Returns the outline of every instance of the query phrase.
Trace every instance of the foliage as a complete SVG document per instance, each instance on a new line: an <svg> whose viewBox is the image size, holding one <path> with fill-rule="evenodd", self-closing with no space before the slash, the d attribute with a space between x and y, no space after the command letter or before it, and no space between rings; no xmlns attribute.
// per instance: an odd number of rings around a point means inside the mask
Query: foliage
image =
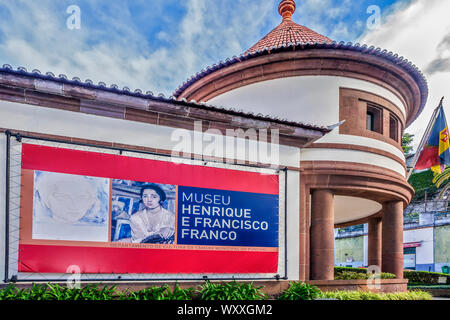
<svg viewBox="0 0 450 320"><path fill-rule="evenodd" d="M66 287L57 285L47 284L48 289L47 292L48 296L48 300L113 300L116 293L116 286L109 287L105 286L101 289L96 285L92 285L92 284L82 288L73 288L73 289Z"/></svg>
<svg viewBox="0 0 450 320"><path fill-rule="evenodd" d="M182 289L177 283L172 291L168 285L160 287L152 287L134 292L125 291L121 292L117 291L115 286L110 287L106 286L101 288L96 285L89 285L79 289L75 288L72 289L58 284L45 284L39 285L33 284L31 288L18 289L13 283L0 290L0 300L191 300L194 295L194 288ZM279 298L281 300L302 300L325 299L350 300L431 300L431 294L418 290L402 293L379 294L359 291L345 291L323 292L315 286L299 282L289 282L289 288L283 291ZM263 287L257 287L252 283L240 283L234 282L221 284L217 283L213 284L208 281L197 292L201 300L261 300L269 298L259 290ZM425 288L433 288L437 286L428 286Z"/></svg>
<svg viewBox="0 0 450 320"><path fill-rule="evenodd" d="M210 281L206 281L200 288L199 292L202 300L261 300L267 298L265 294L261 292L262 287L257 287L252 283L239 283L235 281L227 283L211 283Z"/></svg>
<svg viewBox="0 0 450 320"><path fill-rule="evenodd" d="M346 272L354 272L367 274L367 270L366 268L362 268L344 267L334 267L334 272L335 278L339 273Z"/></svg>
<svg viewBox="0 0 450 320"><path fill-rule="evenodd" d="M316 286L300 282L289 282L289 287L280 294L279 300L313 300L319 297L321 293L320 289Z"/></svg>
<svg viewBox="0 0 450 320"><path fill-rule="evenodd" d="M120 300L164 300L166 290L166 286L162 286L164 287L152 287L144 289L137 291L126 291L120 296Z"/></svg>
<svg viewBox="0 0 450 320"><path fill-rule="evenodd" d="M182 289L178 284L176 284L172 292L166 284L167 289L165 297L164 301L165 300L192 300L192 296L194 292L194 288L188 288Z"/></svg>
<svg viewBox="0 0 450 320"><path fill-rule="evenodd" d="M411 284L413 285L408 284L408 289L420 289L424 290L437 289L443 289L450 290L450 285L429 285Z"/></svg>
<svg viewBox="0 0 450 320"><path fill-rule="evenodd" d="M325 299L350 300L432 300L432 296L427 292L417 290L407 292L391 293L376 293L361 291L338 291L322 292L320 298Z"/></svg>
<svg viewBox="0 0 450 320"><path fill-rule="evenodd" d="M409 280L409 284L450 284L450 275L442 273L441 273L422 271L404 270L404 278ZM447 279L445 283L439 283L439 280L443 278Z"/></svg>
<svg viewBox="0 0 450 320"><path fill-rule="evenodd" d="M32 288L28 289L24 288L25 289L18 289L14 284L9 284L7 287L0 291L0 300L47 300L47 287L44 285L37 285L33 284Z"/></svg>
<svg viewBox="0 0 450 320"><path fill-rule="evenodd" d="M415 194L414 199L417 200L424 198L425 192L429 194L433 194L437 191L437 187L433 183L433 172L430 170L417 173L413 173L410 177L408 181L415 190Z"/></svg>
<svg viewBox="0 0 450 320"><path fill-rule="evenodd" d="M137 291L126 291L122 293L119 298L121 300L192 300L194 289L190 288L182 289L177 283L172 291L167 284L161 287L156 287L156 286L144 289Z"/></svg>
<svg viewBox="0 0 450 320"><path fill-rule="evenodd" d="M407 133L405 133L402 137L402 146L405 156L411 155L410 154L413 148L412 143L413 143L414 135Z"/></svg>
<svg viewBox="0 0 450 320"><path fill-rule="evenodd" d="M404 278L409 280L409 284L439 284L439 279L445 277L446 283L441 284L450 284L450 276L449 274L433 272L424 271L404 270ZM338 275L344 272L349 272L362 273L367 274L367 268L337 267L335 267L334 270L335 275L335 279L337 279ZM381 277L383 280L383 274L388 275L382 272Z"/></svg>
<svg viewBox="0 0 450 320"><path fill-rule="evenodd" d="M117 295L115 286L109 287L105 286L101 289L95 285L89 285L83 288L70 288L56 284L47 284L39 285L33 284L31 288L18 289L15 285L11 284L6 288L0 291L0 300L113 300Z"/></svg>

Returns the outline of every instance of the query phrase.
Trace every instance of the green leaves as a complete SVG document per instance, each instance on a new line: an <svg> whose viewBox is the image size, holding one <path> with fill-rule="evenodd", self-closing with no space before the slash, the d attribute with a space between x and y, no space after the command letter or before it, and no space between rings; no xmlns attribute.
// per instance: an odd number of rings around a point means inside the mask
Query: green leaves
<svg viewBox="0 0 450 320"><path fill-rule="evenodd" d="M0 291L0 300L190 300L194 299L207 300L265 300L270 298L261 291L262 287L258 287L251 283L239 283L235 281L227 283L212 283L208 281L196 289L192 288L182 288L176 283L172 290L168 284L161 287L151 287L137 291L118 291L115 286L107 286L101 287L91 284L81 288L70 288L56 284L45 284L39 285L33 284L31 288L18 289L13 283ZM429 300L433 297L428 293L418 290L403 293L381 294L359 291L344 291L322 292L315 286L300 282L289 282L289 288L283 291L279 297L280 300L303 300L326 299L351 300Z"/></svg>
<svg viewBox="0 0 450 320"><path fill-rule="evenodd" d="M422 271L406 270L404 270L404 278L409 280L409 284L450 284L450 275L442 273ZM443 280L444 278L444 282L439 282Z"/></svg>
<svg viewBox="0 0 450 320"><path fill-rule="evenodd" d="M94 284L90 284L81 288L71 288L57 284L48 283L40 285L33 284L31 288L26 288L20 289L12 284L0 291L0 300L89 300L93 301L97 300L101 301L110 300L192 300L193 288L182 289L177 283L172 291L167 284L161 287L151 287L135 292L126 290L122 292L116 290L116 286L106 286L100 287Z"/></svg>
<svg viewBox="0 0 450 320"><path fill-rule="evenodd" d="M407 292L391 293L375 293L363 291L336 291L322 292L319 298L325 299L348 300L432 300L432 296L427 292L417 290Z"/></svg>
<svg viewBox="0 0 450 320"><path fill-rule="evenodd" d="M301 282L289 282L289 288L283 291L278 300L313 300L320 296L321 292L318 287L308 284Z"/></svg>
<svg viewBox="0 0 450 320"><path fill-rule="evenodd" d="M211 283L210 281L206 281L204 285L201 286L199 291L202 300L262 300L267 298L265 294L261 292L262 287L257 287L252 283L239 283L235 281L227 283Z"/></svg>
<svg viewBox="0 0 450 320"><path fill-rule="evenodd" d="M365 280L369 279L371 275L367 273L358 272L350 271L342 271L335 274L335 280ZM382 279L393 279L396 277L395 274L387 273L381 273L379 278ZM368 269L362 269L366 271Z"/></svg>
<svg viewBox="0 0 450 320"><path fill-rule="evenodd" d="M6 288L0 291L0 300L110 300L114 299L117 295L115 286L110 287L104 286L102 289L95 285L88 285L82 288L70 288L56 284L49 284L40 285L34 284L29 288L18 289L15 285L11 284Z"/></svg>

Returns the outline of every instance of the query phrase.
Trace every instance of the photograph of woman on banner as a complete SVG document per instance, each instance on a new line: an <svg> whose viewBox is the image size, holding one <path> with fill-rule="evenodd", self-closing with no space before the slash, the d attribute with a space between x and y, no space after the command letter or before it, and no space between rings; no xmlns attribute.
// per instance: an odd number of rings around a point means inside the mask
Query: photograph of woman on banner
<svg viewBox="0 0 450 320"><path fill-rule="evenodd" d="M175 225L175 215L163 207L163 204L166 200L167 196L164 190L157 184L145 184L141 186L140 195L141 203L142 205L140 210L132 215L130 219L132 242L135 243L165 243L170 244L174 243Z"/></svg>

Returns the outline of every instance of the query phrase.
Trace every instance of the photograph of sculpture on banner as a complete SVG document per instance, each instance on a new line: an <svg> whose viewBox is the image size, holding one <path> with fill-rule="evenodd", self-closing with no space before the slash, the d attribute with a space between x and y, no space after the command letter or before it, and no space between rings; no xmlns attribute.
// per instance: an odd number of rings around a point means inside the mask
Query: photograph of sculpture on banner
<svg viewBox="0 0 450 320"><path fill-rule="evenodd" d="M109 179L42 171L34 171L33 215L32 234L32 239L107 242L109 225L109 192L110 188Z"/></svg>

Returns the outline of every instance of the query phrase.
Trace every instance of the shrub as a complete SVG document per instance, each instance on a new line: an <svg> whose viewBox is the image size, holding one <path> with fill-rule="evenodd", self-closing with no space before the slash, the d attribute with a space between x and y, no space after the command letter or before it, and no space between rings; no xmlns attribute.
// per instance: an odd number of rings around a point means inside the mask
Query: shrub
<svg viewBox="0 0 450 320"><path fill-rule="evenodd" d="M418 290L414 290L409 292L391 293L376 293L361 291L339 291L321 292L320 298L326 299L349 300L432 300L432 296L427 292L422 291Z"/></svg>
<svg viewBox="0 0 450 320"><path fill-rule="evenodd" d="M119 299L122 300L164 300L165 298L165 294L167 290L167 286L162 286L164 287L152 287L144 289L137 291L128 291L123 292Z"/></svg>
<svg viewBox="0 0 450 320"><path fill-rule="evenodd" d="M252 283L239 283L235 281L228 283L211 283L210 281L206 281L200 288L199 292L202 300L260 300L268 298L264 293L260 292L263 287L257 287Z"/></svg>
<svg viewBox="0 0 450 320"><path fill-rule="evenodd" d="M167 289L164 300L192 300L192 296L194 292L194 288L189 288L183 289L177 284L176 284L172 292L170 289L166 284Z"/></svg>
<svg viewBox="0 0 450 320"><path fill-rule="evenodd" d="M156 286L144 289L137 291L126 291L121 294L119 298L121 300L192 300L193 288L182 289L177 283L172 291L167 284L161 287L156 287Z"/></svg>
<svg viewBox="0 0 450 320"><path fill-rule="evenodd" d="M404 270L404 278L409 280L410 285L411 284L450 284L450 275L441 273L430 272L424 271ZM445 282L444 283L440 283L440 278L445 278Z"/></svg>
<svg viewBox="0 0 450 320"><path fill-rule="evenodd" d="M370 278L368 277L370 276L366 273L363 273L351 271L342 271L344 272L337 273L335 276L335 280L362 280Z"/></svg>
<svg viewBox="0 0 450 320"><path fill-rule="evenodd" d="M46 299L49 300L112 300L116 298L116 286L109 287L105 286L101 289L96 285L88 285L84 287L80 288L71 288L54 284L47 284L48 290L47 288Z"/></svg>
<svg viewBox="0 0 450 320"><path fill-rule="evenodd" d="M320 296L321 292L318 287L308 284L300 282L289 282L289 288L283 291L280 296L278 300L313 300Z"/></svg>
<svg viewBox="0 0 450 320"><path fill-rule="evenodd" d="M424 271L404 270L404 278L409 280L409 284L450 284L450 275L448 274L433 272ZM368 269L363 268L339 267L334 268L335 279L344 272L351 272L362 273L366 274ZM382 273L381 276L382 279L385 279L385 277L389 277L387 273ZM440 283L440 278L445 278L445 283Z"/></svg>
<svg viewBox="0 0 450 320"><path fill-rule="evenodd" d="M109 287L105 286L101 289L95 285L89 285L80 289L76 288L70 288L56 284L47 284L39 285L33 284L31 288L18 289L15 285L11 284L6 288L0 291L0 300L111 300L115 299L117 295L116 293L115 286Z"/></svg>
<svg viewBox="0 0 450 320"><path fill-rule="evenodd" d="M367 274L367 270L366 268L362 268L344 267L334 267L334 274L335 276L340 273L345 272L351 272L362 273Z"/></svg>
<svg viewBox="0 0 450 320"><path fill-rule="evenodd" d="M339 267L339 269L335 267L335 280L364 280L369 279L371 275L367 273L367 269L363 268L349 268ZM381 279L394 279L396 275L389 273L381 273L380 276Z"/></svg>
<svg viewBox="0 0 450 320"><path fill-rule="evenodd" d="M33 284L32 288L28 289L27 288L19 289L14 285L10 283L7 287L0 291L0 300L43 300L47 299L47 285L37 285Z"/></svg>

